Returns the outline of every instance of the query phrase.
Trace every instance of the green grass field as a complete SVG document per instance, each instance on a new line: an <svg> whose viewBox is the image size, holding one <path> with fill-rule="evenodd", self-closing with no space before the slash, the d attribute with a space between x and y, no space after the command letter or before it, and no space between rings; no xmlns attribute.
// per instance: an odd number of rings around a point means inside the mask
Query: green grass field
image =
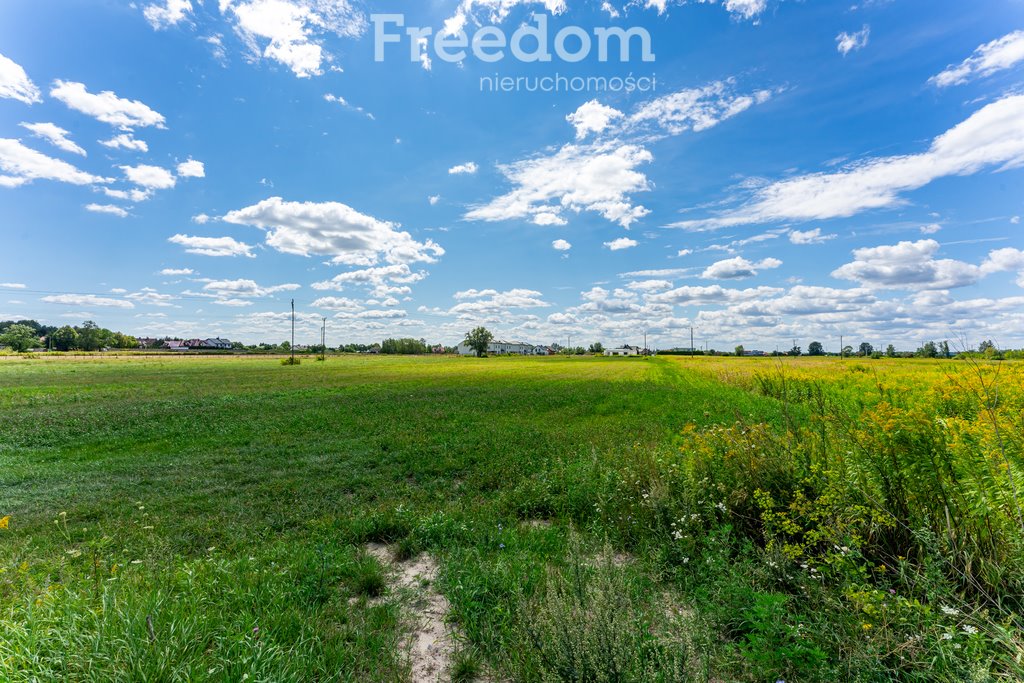
<svg viewBox="0 0 1024 683"><path fill-rule="evenodd" d="M0 557L0 679L14 681L409 681L408 641L418 597L395 583L394 567L422 555L438 563L436 583L420 588L444 595L454 648L441 680L673 681L1004 680L1020 674L1021 530L1015 526L1021 430L1020 368L978 371L1005 389L994 409L968 387L950 389L946 364L866 360L867 370L807 360L792 366L738 359L465 358L336 357L287 368L269 357L0 358ZM964 423L949 439L934 432L936 416ZM906 439L881 439L895 421L907 424ZM858 448L887 455L884 464L853 457ZM973 454L992 465L989 479L979 479ZM393 563L366 549L387 543ZM940 509L930 502L936 490L949 498Z"/></svg>

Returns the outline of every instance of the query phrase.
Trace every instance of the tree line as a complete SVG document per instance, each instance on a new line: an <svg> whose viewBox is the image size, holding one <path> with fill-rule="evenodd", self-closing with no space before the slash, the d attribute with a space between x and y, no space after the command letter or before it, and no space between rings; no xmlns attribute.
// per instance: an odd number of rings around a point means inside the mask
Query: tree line
<svg viewBox="0 0 1024 683"><path fill-rule="evenodd" d="M34 320L0 321L0 346L5 346L17 352L24 352L34 348L47 348L59 351L95 351L105 348L129 349L138 347L138 341L135 337L103 328L92 321L85 321L79 326L66 325L61 327L43 325Z"/></svg>

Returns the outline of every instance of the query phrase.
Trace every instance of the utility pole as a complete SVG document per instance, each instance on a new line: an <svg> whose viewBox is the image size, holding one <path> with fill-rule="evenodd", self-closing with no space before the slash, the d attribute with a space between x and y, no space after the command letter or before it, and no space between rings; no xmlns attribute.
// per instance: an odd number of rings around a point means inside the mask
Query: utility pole
<svg viewBox="0 0 1024 683"><path fill-rule="evenodd" d="M694 354L694 330L692 326L690 328L690 339L691 343L690 348L690 354L692 358Z"/></svg>
<svg viewBox="0 0 1024 683"><path fill-rule="evenodd" d="M647 333L645 329L644 336L644 347L643 351L644 355L647 355Z"/></svg>
<svg viewBox="0 0 1024 683"><path fill-rule="evenodd" d="M291 362L294 366L295 335L295 313L294 298L291 301L291 343L290 347L291 353Z"/></svg>
<svg viewBox="0 0 1024 683"><path fill-rule="evenodd" d="M840 339L840 343L841 359L842 361L845 357L845 348L843 344L843 337L841 334Z"/></svg>
<svg viewBox="0 0 1024 683"><path fill-rule="evenodd" d="M321 346L321 358L324 362L326 359L326 346L325 342L326 338L326 317L324 317L322 325Z"/></svg>

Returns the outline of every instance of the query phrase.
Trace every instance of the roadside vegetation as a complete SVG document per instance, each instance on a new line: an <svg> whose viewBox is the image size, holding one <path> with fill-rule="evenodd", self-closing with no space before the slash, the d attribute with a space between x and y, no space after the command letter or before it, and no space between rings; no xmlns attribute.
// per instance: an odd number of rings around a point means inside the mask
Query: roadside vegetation
<svg viewBox="0 0 1024 683"><path fill-rule="evenodd" d="M1024 526L1021 515L1024 366L984 361L689 358L488 358L347 356L286 368L270 357L92 357L0 360L0 680L408 681L408 590L394 585L376 547L398 560L432 557L455 646L440 680L605 681L976 681L1020 679L1023 669Z"/></svg>

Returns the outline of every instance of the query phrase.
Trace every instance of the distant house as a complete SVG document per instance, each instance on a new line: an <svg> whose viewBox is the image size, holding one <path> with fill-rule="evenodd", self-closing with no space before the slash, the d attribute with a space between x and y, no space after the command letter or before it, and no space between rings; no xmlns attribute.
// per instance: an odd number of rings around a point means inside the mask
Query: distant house
<svg viewBox="0 0 1024 683"><path fill-rule="evenodd" d="M183 344L192 350L221 350L226 349L231 350L232 344L230 340L218 338L198 339L189 339Z"/></svg>
<svg viewBox="0 0 1024 683"><path fill-rule="evenodd" d="M186 342L178 340L169 340L164 342L164 347L170 351L181 352L185 352L190 350L186 343Z"/></svg>
<svg viewBox="0 0 1024 683"><path fill-rule="evenodd" d="M504 354L511 355L537 355L536 346L523 342L519 342L498 340L494 340L488 344L487 353L498 355ZM460 355L476 355L476 351L463 342L457 346L457 350Z"/></svg>
<svg viewBox="0 0 1024 683"><path fill-rule="evenodd" d="M760 357L769 355L767 352L759 350L744 350L743 355L746 356L753 356Z"/></svg>
<svg viewBox="0 0 1024 683"><path fill-rule="evenodd" d="M607 356L640 356L644 351L638 346L625 345L624 346L605 350L604 355Z"/></svg>

